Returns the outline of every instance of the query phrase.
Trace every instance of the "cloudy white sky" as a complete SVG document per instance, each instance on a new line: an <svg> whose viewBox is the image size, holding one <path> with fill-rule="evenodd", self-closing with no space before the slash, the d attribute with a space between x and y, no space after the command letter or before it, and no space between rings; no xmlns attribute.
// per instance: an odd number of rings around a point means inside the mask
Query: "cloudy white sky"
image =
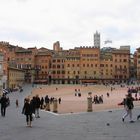
<svg viewBox="0 0 140 140"><path fill-rule="evenodd" d="M14 45L18 45L24 47L32 47L37 46L38 48L42 47L46 47L52 50L52 46L55 41L60 41L61 46L63 49L67 49L87 45L93 45L93 33L97 31L101 33L101 38L102 48L104 45L104 40L109 39L114 42L110 45L117 48L121 45L130 45L132 51L133 51L140 46L140 1L138 0L0 0L0 41L7 41Z"/></svg>

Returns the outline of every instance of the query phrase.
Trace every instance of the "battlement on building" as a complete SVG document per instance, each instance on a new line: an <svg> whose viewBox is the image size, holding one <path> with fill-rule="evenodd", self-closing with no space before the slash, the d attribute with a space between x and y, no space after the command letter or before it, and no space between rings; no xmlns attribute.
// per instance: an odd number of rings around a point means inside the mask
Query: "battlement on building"
<svg viewBox="0 0 140 140"><path fill-rule="evenodd" d="M79 47L75 47L75 49L92 49L97 48L99 47L93 46L81 46Z"/></svg>
<svg viewBox="0 0 140 140"><path fill-rule="evenodd" d="M4 41L0 41L0 45L9 45L9 42Z"/></svg>

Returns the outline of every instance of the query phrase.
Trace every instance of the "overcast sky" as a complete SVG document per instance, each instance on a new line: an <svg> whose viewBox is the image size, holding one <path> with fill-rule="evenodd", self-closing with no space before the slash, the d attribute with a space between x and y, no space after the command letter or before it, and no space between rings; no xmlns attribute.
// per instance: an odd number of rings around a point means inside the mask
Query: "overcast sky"
<svg viewBox="0 0 140 140"><path fill-rule="evenodd" d="M37 48L44 47L51 49L55 41L60 41L61 46L63 49L67 49L82 46L89 46L93 45L93 35L96 31L100 32L101 36L101 40L102 48L104 45L104 41L108 39L112 40L113 44L109 44L113 47L119 48L120 45L130 45L133 51L140 46L140 0L0 0L0 41L8 41L10 44L17 45L24 47L32 47L36 46Z"/></svg>

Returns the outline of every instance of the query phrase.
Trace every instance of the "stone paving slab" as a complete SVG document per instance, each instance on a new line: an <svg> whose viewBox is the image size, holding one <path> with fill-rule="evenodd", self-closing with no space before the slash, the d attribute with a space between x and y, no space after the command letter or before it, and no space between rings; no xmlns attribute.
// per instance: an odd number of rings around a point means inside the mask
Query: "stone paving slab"
<svg viewBox="0 0 140 140"><path fill-rule="evenodd" d="M26 85L26 89L24 86L24 90L21 94L17 92L10 95L9 96L11 100L11 104L7 109L6 117L4 118L0 116L0 140L27 140L25 139L34 140L133 140L139 140L140 138L140 121L134 121L136 122L134 123L129 123L129 119L127 118L124 123L122 122L121 118L124 112L124 110L112 110L112 112L107 111L97 112L69 114L59 115L55 115L51 113L43 111L40 111L40 116L42 117L38 119L34 119L32 128L30 128L26 127L25 116L21 114L21 113L23 102L24 97L28 94L31 89L31 87ZM140 113L140 108L135 108L133 112L133 116L135 120L136 120L136 116ZM18 97L20 104L19 108L16 108L15 103L15 101Z"/></svg>

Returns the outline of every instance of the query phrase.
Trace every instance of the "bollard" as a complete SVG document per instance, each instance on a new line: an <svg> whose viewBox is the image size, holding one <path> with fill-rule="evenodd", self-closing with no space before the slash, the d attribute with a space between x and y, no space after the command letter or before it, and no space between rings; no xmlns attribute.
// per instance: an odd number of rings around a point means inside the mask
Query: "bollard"
<svg viewBox="0 0 140 140"><path fill-rule="evenodd" d="M46 106L45 110L48 111L50 111L50 103L47 103Z"/></svg>
<svg viewBox="0 0 140 140"><path fill-rule="evenodd" d="M53 104L53 112L57 113L58 112L57 109L57 99L54 99Z"/></svg>
<svg viewBox="0 0 140 140"><path fill-rule="evenodd" d="M89 97L87 98L88 104L87 112L92 112L92 97Z"/></svg>

